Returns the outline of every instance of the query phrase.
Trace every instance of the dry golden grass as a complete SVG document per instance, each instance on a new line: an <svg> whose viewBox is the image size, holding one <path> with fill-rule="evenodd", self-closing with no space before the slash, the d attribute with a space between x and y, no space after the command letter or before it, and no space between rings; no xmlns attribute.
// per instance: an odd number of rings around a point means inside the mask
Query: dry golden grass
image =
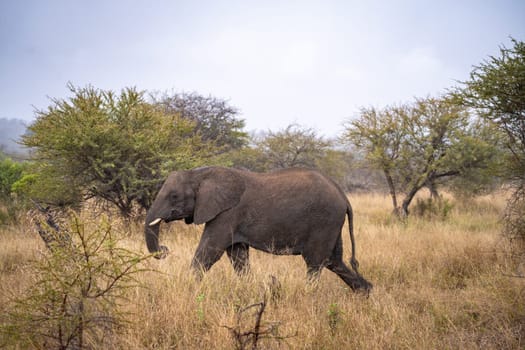
<svg viewBox="0 0 525 350"><path fill-rule="evenodd" d="M411 217L405 224L392 220L390 198L378 195L352 195L351 200L354 210L358 258L362 274L375 285L369 298L351 292L339 278L327 270L323 271L319 284L307 284L305 264L300 257L275 256L251 250L251 274L242 278L236 277L225 255L199 283L190 272L189 265L203 228L176 223L162 226L161 239L172 251L166 260L149 260L148 266L161 272L144 272L141 279L145 286L132 291L126 308L132 313L131 322L122 333L107 341L116 349L233 349L234 343L226 326L235 326L237 309L262 300L264 294L270 295L272 274L280 283L280 288L269 301L262 322L278 322L277 333L282 336L291 336L285 340L263 339L259 348L272 349L518 349L525 347L525 279L514 277L517 265L500 235L500 215L506 202L501 194L456 204L447 220L427 221ZM22 226L0 230L0 304L6 303L7 290L22 290L27 283L26 262L37 256L36 251L45 249L31 226ZM125 242L129 249L145 251L141 225L135 225L127 235ZM345 227L343 233L347 261L349 257L349 238ZM244 319L246 329L255 321L247 315Z"/></svg>

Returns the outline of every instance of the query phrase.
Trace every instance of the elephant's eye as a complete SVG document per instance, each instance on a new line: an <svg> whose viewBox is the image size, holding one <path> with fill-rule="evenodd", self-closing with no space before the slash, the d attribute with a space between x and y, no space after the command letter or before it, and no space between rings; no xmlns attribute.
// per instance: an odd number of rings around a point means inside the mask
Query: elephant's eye
<svg viewBox="0 0 525 350"><path fill-rule="evenodd" d="M177 194L178 193L173 192L172 194L171 192L170 198L172 201L176 201L178 197Z"/></svg>

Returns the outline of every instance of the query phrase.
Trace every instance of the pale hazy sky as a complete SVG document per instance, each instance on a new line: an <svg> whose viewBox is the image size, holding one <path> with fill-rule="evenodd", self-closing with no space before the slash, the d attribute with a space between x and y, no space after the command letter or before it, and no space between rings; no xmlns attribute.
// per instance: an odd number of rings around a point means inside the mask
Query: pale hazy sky
<svg viewBox="0 0 525 350"><path fill-rule="evenodd" d="M141 90L193 91L227 100L241 111L240 117L246 120L248 130L278 130L294 122L316 129L322 136L335 136L342 131L343 121L356 116L360 106L383 106L437 94L467 78L472 68L490 55L498 55L500 45L512 46L509 37L525 41L525 0L429 1L349 1L194 1L28 0L0 0L0 118L32 119L34 107L42 109L50 104L49 98L68 98L67 83L113 90L134 86Z"/></svg>

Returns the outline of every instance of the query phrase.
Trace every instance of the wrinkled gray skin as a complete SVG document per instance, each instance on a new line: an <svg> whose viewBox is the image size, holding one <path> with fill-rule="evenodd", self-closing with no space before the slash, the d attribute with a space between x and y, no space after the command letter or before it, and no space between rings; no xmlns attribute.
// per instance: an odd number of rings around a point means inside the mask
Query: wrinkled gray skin
<svg viewBox="0 0 525 350"><path fill-rule="evenodd" d="M324 266L335 273L355 291L369 292L373 286L357 272L358 263L355 257L352 211L349 201L342 191L334 182L315 171L303 169L289 169L263 174L221 167L208 167L170 173L147 214L145 226L145 237L148 250L159 258L164 258L168 252L167 247L159 245L159 229L161 221L167 222L184 219L186 223L205 224L204 231L192 261L192 267L199 273L206 271L226 252L236 272L242 274L249 269L249 247L275 254L302 255L306 263L309 277L317 277ZM341 231L347 214L352 246L351 270L342 261L343 253Z"/></svg>

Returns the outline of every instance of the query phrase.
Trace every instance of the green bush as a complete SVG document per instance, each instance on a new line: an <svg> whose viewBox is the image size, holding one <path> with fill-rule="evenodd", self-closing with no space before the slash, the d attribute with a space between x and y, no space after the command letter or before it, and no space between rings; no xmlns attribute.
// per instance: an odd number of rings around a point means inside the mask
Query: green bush
<svg viewBox="0 0 525 350"><path fill-rule="evenodd" d="M423 199L419 198L417 199L413 209L413 214L417 217L428 219L435 219L444 220L448 217L450 213L453 208L453 204L445 198L440 197L436 199L432 198Z"/></svg>
<svg viewBox="0 0 525 350"><path fill-rule="evenodd" d="M27 183L25 191L45 203L62 205L92 198L98 202L111 204L118 208L123 216L130 217L135 207L148 209L162 181L169 172L203 165L213 154L213 145L206 144L198 134L193 133L194 127L191 121L185 120L176 115L167 115L146 100L144 93L131 88L123 89L119 94L90 87L79 88L69 85L72 96L68 99L53 99L47 110L38 111L35 122L29 126L29 133L23 137L23 144L33 149L34 163L32 172L39 175Z"/></svg>
<svg viewBox="0 0 525 350"><path fill-rule="evenodd" d="M5 314L0 317L0 334L5 343L0 345L12 345L18 348L82 349L101 347L111 347L112 335L119 332L120 326L128 321L128 315L120 308L128 296L128 291L139 284L136 278L137 274L144 270L142 262L149 257L123 248L119 241L119 236L123 236L114 230L111 223L105 218L95 223L86 223L72 213L65 221L66 225L59 230L55 221L39 224L39 232L45 240L49 250L42 258L31 263L30 269L33 273L34 284L22 295L16 295L12 297Z"/></svg>
<svg viewBox="0 0 525 350"><path fill-rule="evenodd" d="M25 163L16 162L6 157L0 160L0 225L16 222L19 210L23 207L22 201L14 193L13 188L14 184L22 178L24 170L27 167Z"/></svg>

